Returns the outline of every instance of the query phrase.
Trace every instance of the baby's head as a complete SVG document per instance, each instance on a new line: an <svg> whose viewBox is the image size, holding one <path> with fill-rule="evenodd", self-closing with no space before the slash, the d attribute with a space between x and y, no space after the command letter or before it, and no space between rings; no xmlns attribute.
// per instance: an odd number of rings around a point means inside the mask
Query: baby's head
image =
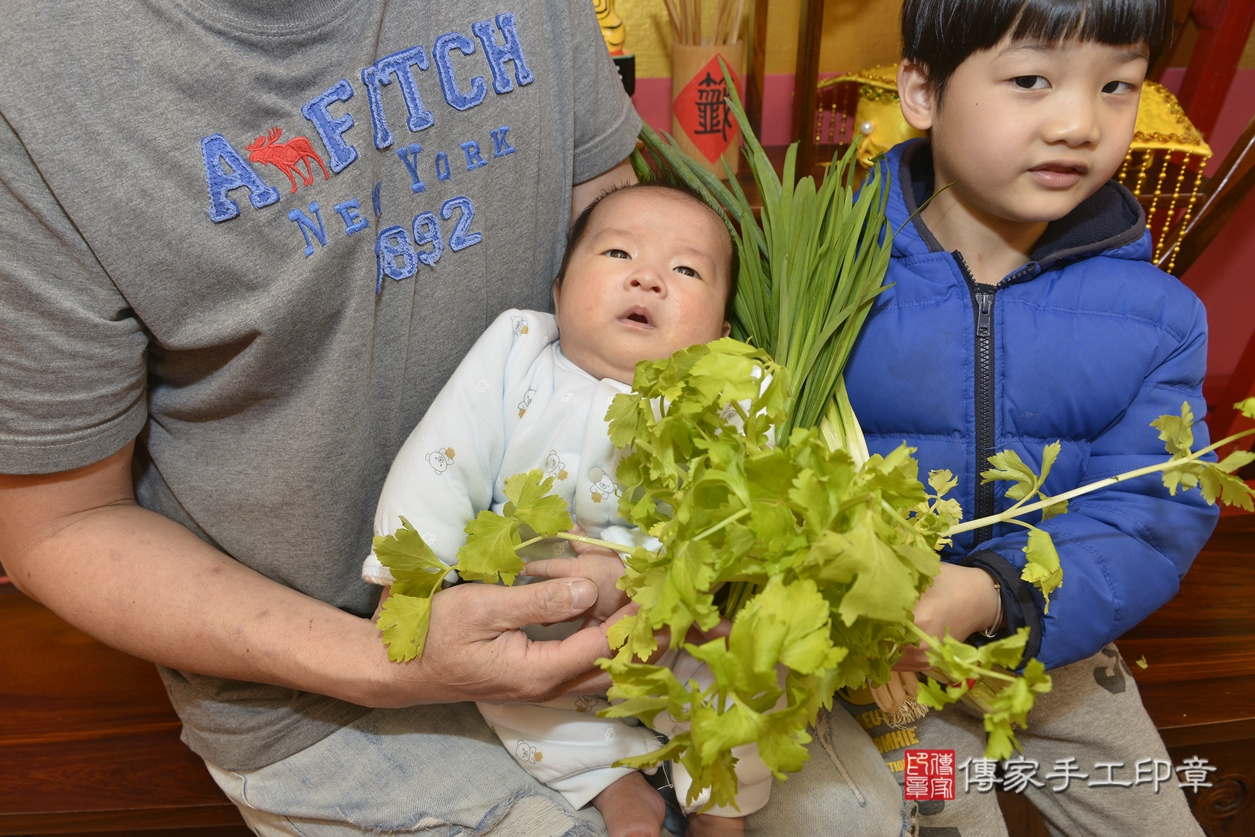
<svg viewBox="0 0 1255 837"><path fill-rule="evenodd" d="M904 116L914 127L929 131L938 183L956 181L957 198L997 221L1046 223L1064 216L1116 173L1132 140L1141 85L1148 66L1170 42L1173 0L905 0L901 18L904 58L897 78Z"/></svg>
<svg viewBox="0 0 1255 837"><path fill-rule="evenodd" d="M695 344L709 342L729 333L727 318L735 294L738 262L731 236L721 217L697 195L683 187L655 183L620 187L602 196L579 215L570 232L568 246L553 288L555 311L563 353L573 362L596 377L631 383L637 361L658 360Z"/></svg>

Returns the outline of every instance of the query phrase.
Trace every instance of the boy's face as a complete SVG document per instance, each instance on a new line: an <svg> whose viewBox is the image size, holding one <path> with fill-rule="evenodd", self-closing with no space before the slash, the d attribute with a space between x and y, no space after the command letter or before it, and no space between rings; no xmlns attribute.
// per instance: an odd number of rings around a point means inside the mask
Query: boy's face
<svg viewBox="0 0 1255 837"><path fill-rule="evenodd" d="M955 182L947 201L954 200L976 219L987 219L995 227L1004 222L1035 224L1061 219L1114 175L1125 158L1133 134L1141 88L1147 69L1146 49L1141 46L1117 46L1071 40L1054 44L1002 41L997 47L970 55L953 73L940 98L928 88L921 68L904 62L898 74L904 114L916 128L929 129L937 186Z"/></svg>
<svg viewBox="0 0 1255 837"><path fill-rule="evenodd" d="M637 361L664 359L679 350L725 336L729 330L723 316L729 285L730 244L727 230L711 211L690 198L660 189L634 188L608 196L595 207L584 236L570 256L564 280L554 286L555 311L563 352L573 362L596 377L631 383Z"/></svg>

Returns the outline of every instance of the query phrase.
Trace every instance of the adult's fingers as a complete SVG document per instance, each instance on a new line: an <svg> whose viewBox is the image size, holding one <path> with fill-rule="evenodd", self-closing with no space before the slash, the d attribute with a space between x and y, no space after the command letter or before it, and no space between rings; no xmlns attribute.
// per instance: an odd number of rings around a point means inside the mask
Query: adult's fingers
<svg viewBox="0 0 1255 837"><path fill-rule="evenodd" d="M561 641L531 641L520 628L534 623L571 621L595 601L596 587L584 579L546 581L511 589L487 585L460 585L439 593L434 600L424 656L396 669L395 673L410 681L409 690L421 702L443 702L461 700L485 700L494 702L537 701L552 693L564 683L595 668L595 661L610 652L603 632L597 627Z"/></svg>
<svg viewBox="0 0 1255 837"><path fill-rule="evenodd" d="M535 560L527 562L521 574L530 576L550 578L561 578L582 577L578 563L569 558Z"/></svg>
<svg viewBox="0 0 1255 837"><path fill-rule="evenodd" d="M535 624L548 624L572 620L584 612L597 601L596 585L584 578L570 578L553 580L511 587L482 586L478 604L480 611L477 621L485 632L496 633Z"/></svg>

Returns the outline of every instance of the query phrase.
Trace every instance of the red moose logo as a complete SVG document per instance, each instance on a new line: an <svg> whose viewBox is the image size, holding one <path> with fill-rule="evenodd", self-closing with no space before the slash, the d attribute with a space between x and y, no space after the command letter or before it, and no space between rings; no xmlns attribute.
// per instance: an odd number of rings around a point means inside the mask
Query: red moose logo
<svg viewBox="0 0 1255 837"><path fill-rule="evenodd" d="M288 176L292 184L291 193L298 191L294 173L300 176L304 185L311 185L313 181L311 160L317 163L323 171L324 179L329 179L327 169L307 138L299 135L286 142L277 142L282 133L282 128L272 126L266 137L259 136L251 143L246 146L251 161L275 166ZM303 172L299 165L302 161L306 165Z"/></svg>

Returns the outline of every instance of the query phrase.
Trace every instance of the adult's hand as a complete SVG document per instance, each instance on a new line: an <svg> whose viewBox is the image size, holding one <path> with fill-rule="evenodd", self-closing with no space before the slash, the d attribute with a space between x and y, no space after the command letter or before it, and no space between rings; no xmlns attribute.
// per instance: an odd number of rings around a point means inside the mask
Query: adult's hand
<svg viewBox="0 0 1255 837"><path fill-rule="evenodd" d="M517 629L519 625L573 618L593 604L595 587L585 580L566 579L509 590L474 584L438 595L429 636L430 657L418 664L391 664L372 620L360 618L272 581L217 550L180 525L136 505L131 484L131 444L109 457L83 468L50 475L0 476L0 560L17 586L84 632L126 653L183 671L270 684L319 693L370 706L396 706L467 699L520 700L566 691L592 691L605 685L604 675L592 668L594 659L608 653L603 629L595 628L558 643L532 643Z"/></svg>
<svg viewBox="0 0 1255 837"><path fill-rule="evenodd" d="M584 628L564 640L534 641L520 630L521 626L569 621L585 613L596 602L596 585L584 578L565 578L511 587L467 583L442 590L433 599L431 619L423 656L404 664L382 661L378 697L371 701L380 705L403 704L415 686L424 692L425 702L450 702L470 700L497 702L537 702L566 693L589 693L606 689L610 678L594 666L597 659L611 655L605 634L609 624L629 611L627 607L604 625Z"/></svg>

